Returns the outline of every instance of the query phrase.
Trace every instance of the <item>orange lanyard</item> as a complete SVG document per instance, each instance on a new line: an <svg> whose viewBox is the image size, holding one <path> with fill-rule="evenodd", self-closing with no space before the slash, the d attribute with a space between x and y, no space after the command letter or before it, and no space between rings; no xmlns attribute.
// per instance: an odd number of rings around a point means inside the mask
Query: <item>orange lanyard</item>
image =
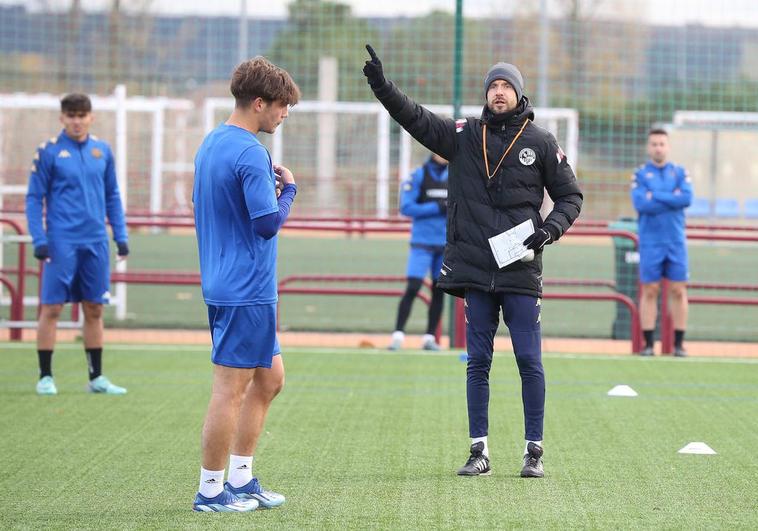
<svg viewBox="0 0 758 531"><path fill-rule="evenodd" d="M518 133L514 138L508 147L505 151L492 174L490 174L489 170L489 166L486 143L486 136L487 126L485 123L483 126L483 156L485 164L486 174L487 172L488 179L491 179L497 172L505 158L510 151L517 140L521 135L529 119L526 119Z"/></svg>

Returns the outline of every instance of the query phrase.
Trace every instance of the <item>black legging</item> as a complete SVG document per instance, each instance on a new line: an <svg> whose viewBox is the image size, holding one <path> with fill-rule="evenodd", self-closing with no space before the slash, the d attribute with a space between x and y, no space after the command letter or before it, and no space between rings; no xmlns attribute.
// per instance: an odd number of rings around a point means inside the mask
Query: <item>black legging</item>
<svg viewBox="0 0 758 531"><path fill-rule="evenodd" d="M408 277L406 290L399 304L395 330L404 331L408 319L410 315L413 302L423 283L423 279L419 278ZM432 289L432 296L429 308L426 334L435 335L442 314L443 308L444 292L437 287L437 282L433 280Z"/></svg>

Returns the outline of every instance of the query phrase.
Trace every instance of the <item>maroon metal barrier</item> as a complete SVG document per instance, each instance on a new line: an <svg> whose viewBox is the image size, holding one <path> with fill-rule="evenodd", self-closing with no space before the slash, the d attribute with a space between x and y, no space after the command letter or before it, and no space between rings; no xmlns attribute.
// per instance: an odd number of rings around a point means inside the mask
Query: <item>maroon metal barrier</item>
<svg viewBox="0 0 758 531"><path fill-rule="evenodd" d="M25 292L26 252L26 243L20 240L18 250L17 267L16 269L17 281L15 289L17 296L11 299L11 319L17 321L22 321L24 313L23 302L23 297ZM0 218L0 223L10 227L20 236L24 234L24 230L20 224L14 220L7 218ZM10 328L10 340L21 340L22 332L22 328ZM5 281L3 284L7 285Z"/></svg>
<svg viewBox="0 0 758 531"><path fill-rule="evenodd" d="M19 305L19 299L22 299L18 295L16 288L13 284L7 277L0 275L0 284L2 284L8 289L11 301L10 310L10 320L18 322L23 320L23 300ZM20 341L22 338L22 329L17 327L12 327L10 330L10 341ZM19 314L19 306L21 309L21 314Z"/></svg>
<svg viewBox="0 0 758 531"><path fill-rule="evenodd" d="M386 296L401 297L406 290L390 289L340 288L306 287L290 287L289 284L296 282L322 282L330 283L353 282L381 283L388 282L406 282L406 276L378 276L356 275L290 275L280 280L278 284L278 294L298 294L343 295ZM415 296L429 306L431 302L430 297L420 291ZM436 341L439 343L441 335L441 322L435 332ZM433 284L427 279L423 279L423 285L431 290ZM279 309L277 306L277 328L280 320L278 316Z"/></svg>
<svg viewBox="0 0 758 531"><path fill-rule="evenodd" d="M662 314L661 325L661 340L663 353L671 353L674 349L674 329L672 316L668 310L668 281L663 281L661 287L661 310ZM758 305L758 299L739 297L721 297L693 296L688 294L688 300L689 304L729 305L752 306ZM694 240L738 242L749 243L758 243L758 235L741 235L717 234L710 233L687 233L687 240ZM703 289L745 291L758 291L758 286L752 285L729 284L721 283L688 283L688 289ZM707 225L708 229L713 228Z"/></svg>

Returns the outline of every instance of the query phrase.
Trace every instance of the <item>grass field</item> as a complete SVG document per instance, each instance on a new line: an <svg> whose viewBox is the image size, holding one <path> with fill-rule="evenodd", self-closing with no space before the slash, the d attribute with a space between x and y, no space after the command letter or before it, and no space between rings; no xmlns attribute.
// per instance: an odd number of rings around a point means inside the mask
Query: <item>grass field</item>
<svg viewBox="0 0 758 531"><path fill-rule="evenodd" d="M279 278L294 274L369 275L404 275L408 246L404 238L357 238L294 235L284 232L279 243ZM394 326L398 299L394 297L308 296L286 294L281 297L280 322L283 330L329 331L390 332ZM190 328L206 328L207 316L199 287L129 285L128 319L124 322L115 322L112 308L106 314L107 326ZM616 302L552 301L543 304L543 332L547 337L610 337L616 310ZM743 244L729 246L691 245L690 256L692 280L702 282L733 282L758 285L758 246ZM130 237L129 269L198 271L196 241L193 234L133 233ZM613 246L608 238L606 244L576 244L555 244L547 249L544 270L544 278L615 280ZM717 340L758 341L758 306L714 306L692 305L687 338ZM410 333L423 333L426 325L426 307L417 300L408 327ZM547 287L545 291L609 291L608 288L567 288ZM394 284L351 284L355 286L404 289L404 281ZM699 291L701 295L746 296L735 292ZM5 263L13 263L15 246L6 246ZM35 319L34 309L28 308L27 318ZM33 293L35 288L31 285L26 293Z"/></svg>
<svg viewBox="0 0 758 531"><path fill-rule="evenodd" d="M299 350L285 353L288 384L273 406L256 456L256 472L265 486L284 493L289 501L280 509L228 515L193 514L189 509L198 480L200 427L209 395L210 366L206 349L109 346L105 360L106 375L130 390L124 398L85 394L85 359L78 346L62 346L56 351L54 367L60 394L56 398L33 395L37 364L31 347L0 344L0 452L4 458L0 486L0 529L204 529L271 528L489 529L500 528L549 529L585 528L758 529L758 484L758 365L755 361L545 356L548 390L545 439L545 479L519 479L523 429L518 375L511 355L497 354L493 368L490 436L493 476L461 479L453 474L467 456L464 365L455 353L432 355L411 351L394 355L379 351ZM719 455L680 455L676 451L690 441L706 441ZM623 382L640 392L637 398L607 398L607 390Z"/></svg>

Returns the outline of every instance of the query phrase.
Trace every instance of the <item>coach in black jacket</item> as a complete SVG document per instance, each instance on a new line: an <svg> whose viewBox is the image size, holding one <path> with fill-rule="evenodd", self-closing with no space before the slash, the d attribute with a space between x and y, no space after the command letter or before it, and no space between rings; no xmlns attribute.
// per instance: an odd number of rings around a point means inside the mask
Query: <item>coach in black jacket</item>
<svg viewBox="0 0 758 531"><path fill-rule="evenodd" d="M583 197L565 155L552 134L533 124L534 111L523 91L523 77L514 65L499 62L486 73L483 89L486 101L481 117L456 120L437 116L411 100L383 75L382 64L371 47L367 46L370 57L363 70L375 95L395 120L423 145L449 161L447 238L439 287L454 296L465 297L467 326L467 396L471 447L468 462L458 471L458 475L477 475L491 473L487 443L489 388L488 381L500 308L510 333L522 382L526 443L521 473L522 477L543 477L542 438L544 412L545 382L541 359L540 309L542 290L542 253L544 246L558 239L578 217ZM529 219L537 229L523 244L536 253L532 261L518 261L500 269L493 256L488 239ZM545 189L554 202L553 210L543 222L540 213Z"/></svg>

